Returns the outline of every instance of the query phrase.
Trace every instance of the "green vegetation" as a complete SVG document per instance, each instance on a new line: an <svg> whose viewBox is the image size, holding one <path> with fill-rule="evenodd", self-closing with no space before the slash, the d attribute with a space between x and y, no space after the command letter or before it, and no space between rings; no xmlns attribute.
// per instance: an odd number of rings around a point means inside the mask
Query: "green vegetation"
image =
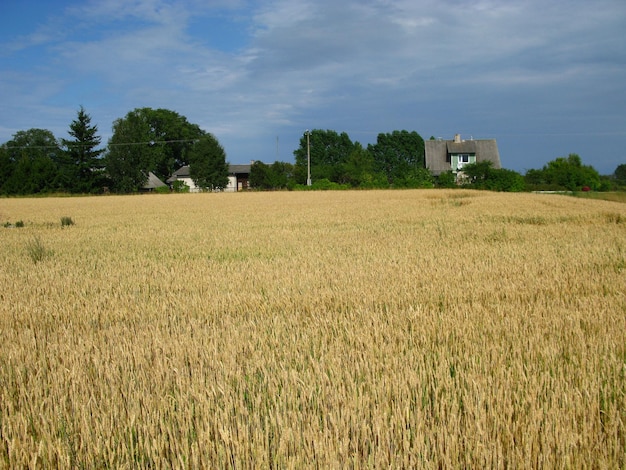
<svg viewBox="0 0 626 470"><path fill-rule="evenodd" d="M105 148L98 148L101 142L97 127L91 124L91 117L82 106L67 130L71 139L58 139L47 129L31 129L15 133L13 139L0 146L0 195L49 195L114 193L135 193L143 190L149 171L165 182L180 166L188 165L190 175L196 186L208 191L223 190L228 184L228 165L225 151L215 136L173 111L165 109L137 108L113 123L113 134ZM497 169L485 161L464 165L462 173L445 172L435 177L425 166L425 148L423 138L415 131L399 130L378 134L376 142L365 147L359 142L352 141L347 133L330 130L315 129L301 136L299 146L294 152L294 163L276 161L270 164L257 161L250 166L249 187L256 190L330 189L447 188L462 187L503 192L537 191L601 192L626 190L626 164L618 165L613 175L601 176L592 166L583 164L581 157L576 154L556 158L539 169L528 169L525 175L508 169ZM178 180L168 188L158 189L159 193L189 192L189 187ZM306 186L310 167L311 186Z"/></svg>
<svg viewBox="0 0 626 470"><path fill-rule="evenodd" d="M65 227L68 226L74 225L74 222L72 218L68 216L64 216L62 217L61 218L61 226Z"/></svg>
<svg viewBox="0 0 626 470"><path fill-rule="evenodd" d="M44 260L48 255L49 257L50 252L45 246L39 236L35 236L27 242L26 248L26 252L29 257L35 264L39 262Z"/></svg>

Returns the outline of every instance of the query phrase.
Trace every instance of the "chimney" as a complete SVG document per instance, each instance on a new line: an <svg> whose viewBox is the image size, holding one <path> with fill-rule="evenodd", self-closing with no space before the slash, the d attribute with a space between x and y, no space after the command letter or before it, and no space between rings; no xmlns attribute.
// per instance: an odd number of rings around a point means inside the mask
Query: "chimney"
<svg viewBox="0 0 626 470"><path fill-rule="evenodd" d="M454 143L461 143L461 138L460 134L455 134L454 139Z"/></svg>

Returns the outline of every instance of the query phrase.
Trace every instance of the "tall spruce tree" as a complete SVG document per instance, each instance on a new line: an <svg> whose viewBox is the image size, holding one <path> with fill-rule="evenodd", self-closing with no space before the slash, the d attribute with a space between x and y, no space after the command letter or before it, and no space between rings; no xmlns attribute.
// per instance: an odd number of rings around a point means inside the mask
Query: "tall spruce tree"
<svg viewBox="0 0 626 470"><path fill-rule="evenodd" d="M102 171L103 165L100 157L104 150L96 148L101 144L101 138L98 134L98 129L96 125L91 125L91 116L85 112L82 105L77 113L77 118L71 123L68 133L74 139L62 139L62 144L65 150L59 161L59 177L58 186L62 189L75 193L88 193L99 191L102 178Z"/></svg>

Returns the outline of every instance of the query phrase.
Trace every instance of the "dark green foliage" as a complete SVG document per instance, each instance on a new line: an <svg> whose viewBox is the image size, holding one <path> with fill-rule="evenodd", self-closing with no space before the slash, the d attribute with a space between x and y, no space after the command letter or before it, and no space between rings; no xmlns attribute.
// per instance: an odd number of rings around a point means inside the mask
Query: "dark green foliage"
<svg viewBox="0 0 626 470"><path fill-rule="evenodd" d="M63 227L68 226L74 225L74 222L72 218L68 216L64 216L62 217L61 218L61 224Z"/></svg>
<svg viewBox="0 0 626 470"><path fill-rule="evenodd" d="M97 134L98 130L96 125L91 125L91 118L81 106L77 114L77 119L71 123L68 133L73 139L69 140L61 139L64 149L59 158L59 170L56 181L57 188L64 191L75 193L88 193L99 192L106 185L103 170L103 163L100 157L104 150L96 148L101 144L101 139Z"/></svg>
<svg viewBox="0 0 626 470"><path fill-rule="evenodd" d="M600 174L591 166L583 165L580 157L576 154L570 154L567 158L560 157L547 163L541 170L528 170L526 174L525 179L528 189L535 190L559 190L580 191L583 187L587 187L593 190L597 190L601 189Z"/></svg>
<svg viewBox="0 0 626 470"><path fill-rule="evenodd" d="M211 134L207 133L196 141L190 149L188 155L190 170L190 175L196 185L204 190L223 190L228 184L228 165L226 161L226 155L224 150L215 137Z"/></svg>
<svg viewBox="0 0 626 470"><path fill-rule="evenodd" d="M133 192L138 190L145 184L148 172L152 171L160 179L166 179L177 169L188 162L188 153L196 141L206 134L197 125L189 123L186 118L173 111L164 109L138 108L128 113L124 118L116 120L113 125L113 135L109 141L108 152L105 158L107 172L112 180L114 190L120 192Z"/></svg>
<svg viewBox="0 0 626 470"><path fill-rule="evenodd" d="M403 130L385 134L381 133L377 137L377 144L367 146L374 162L374 171L384 173L390 185L405 187L412 187L415 181L419 181L420 188L424 179L423 175L414 171L424 169L424 140L416 131L410 132Z"/></svg>
<svg viewBox="0 0 626 470"><path fill-rule="evenodd" d="M249 183L252 188L266 190L276 190L280 189L291 188L295 185L294 174L294 166L288 163L277 161L270 165L257 161L252 164L250 172L250 178Z"/></svg>
<svg viewBox="0 0 626 470"><path fill-rule="evenodd" d="M616 168L613 175L614 179L618 184L622 186L626 186L626 164L621 164L616 167Z"/></svg>
<svg viewBox="0 0 626 470"><path fill-rule="evenodd" d="M342 168L355 148L355 144L350 139L348 135L344 132L340 134L331 130L316 130L311 131L309 138L310 148L311 175L313 182L318 179L327 179L331 181L338 182L342 179ZM294 172L297 183L305 184L307 179L307 136L303 135L300 140L300 147L294 151L295 161L295 167Z"/></svg>
<svg viewBox="0 0 626 470"><path fill-rule="evenodd" d="M410 168L405 175L395 178L394 187L411 189L424 188L432 188L434 185L434 178L428 169L424 168Z"/></svg>
<svg viewBox="0 0 626 470"><path fill-rule="evenodd" d="M342 190L346 189L350 189L350 184L340 184L330 180L326 178L315 180L311 186L298 185L293 189L308 191L306 190L319 191Z"/></svg>
<svg viewBox="0 0 626 470"><path fill-rule="evenodd" d="M177 180L172 183L172 191L176 193L188 193L190 190L189 186L183 181L179 180Z"/></svg>
<svg viewBox="0 0 626 470"><path fill-rule="evenodd" d="M436 186L443 188L453 188L457 187L456 180L456 175L450 170L439 175L436 180Z"/></svg>
<svg viewBox="0 0 626 470"><path fill-rule="evenodd" d="M167 186L159 186L154 189L155 192L161 194L167 194L171 192L170 188Z"/></svg>
<svg viewBox="0 0 626 470"><path fill-rule="evenodd" d="M491 161L483 161L466 165L463 168L464 185L479 189L509 192L522 192L525 188L525 183L522 175L512 170L502 169L493 169Z"/></svg>
<svg viewBox="0 0 626 470"><path fill-rule="evenodd" d="M44 192L51 192L57 189L54 184L58 171L58 159L62 152L56 139L50 131L43 129L31 129L26 131L19 131L13 135L13 139L2 146L0 153L0 194L10 194L23 195Z"/></svg>
<svg viewBox="0 0 626 470"><path fill-rule="evenodd" d="M368 188L377 188L388 187L388 182L386 177L383 173L377 172L374 168L374 160L372 154L366 149L364 149L360 143L356 142L353 150L349 155L341 170L340 182L349 184L353 187Z"/></svg>

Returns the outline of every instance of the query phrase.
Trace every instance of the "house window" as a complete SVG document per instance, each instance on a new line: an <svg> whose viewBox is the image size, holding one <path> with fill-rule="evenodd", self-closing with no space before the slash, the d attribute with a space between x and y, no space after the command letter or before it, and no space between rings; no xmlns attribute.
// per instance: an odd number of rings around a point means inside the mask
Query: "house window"
<svg viewBox="0 0 626 470"><path fill-rule="evenodd" d="M476 159L475 155L471 154L457 154L459 155L455 155L456 166L456 170L460 170L466 165L471 163L475 163Z"/></svg>

